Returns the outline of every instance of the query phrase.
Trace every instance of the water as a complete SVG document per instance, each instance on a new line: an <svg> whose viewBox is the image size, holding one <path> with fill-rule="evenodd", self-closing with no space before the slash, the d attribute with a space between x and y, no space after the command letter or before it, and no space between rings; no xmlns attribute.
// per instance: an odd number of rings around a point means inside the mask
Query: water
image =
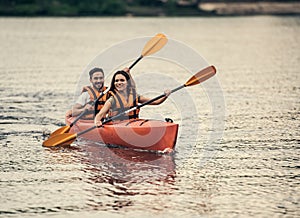
<svg viewBox="0 0 300 218"><path fill-rule="evenodd" d="M261 17L215 18L96 18L0 18L1 119L0 134L1 156L0 203L0 217L80 217L84 216L95 217L229 217L235 216L242 217L299 217L299 140L300 81L298 69L300 68L299 17ZM73 144L71 148L48 149L41 146L46 134L64 125L64 113L72 103L79 79L88 64L102 51L122 41L145 36L152 36L159 32L165 33L168 37L183 43L195 50L218 69L217 77L204 84L186 89L175 94L164 105L143 109L144 116L170 117L180 124L180 133L174 155L162 155L136 152L113 148L80 140ZM175 83L183 83L192 75L180 66L157 59L145 58L134 69L133 74L137 79L140 90L154 96L167 88L174 88ZM208 140L213 134L222 136L222 140ZM153 75L163 79L159 82L151 79ZM176 99L183 99L183 110ZM213 104L220 110L214 114ZM217 125L211 126L215 117ZM214 98L209 93L217 93Z"/></svg>

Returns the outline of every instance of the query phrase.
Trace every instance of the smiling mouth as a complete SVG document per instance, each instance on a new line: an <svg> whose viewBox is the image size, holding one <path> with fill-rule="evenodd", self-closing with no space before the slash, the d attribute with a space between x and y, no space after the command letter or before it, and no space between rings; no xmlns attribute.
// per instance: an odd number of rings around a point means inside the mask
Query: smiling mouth
<svg viewBox="0 0 300 218"><path fill-rule="evenodd" d="M124 87L124 85L120 84L120 85L115 86L120 89Z"/></svg>

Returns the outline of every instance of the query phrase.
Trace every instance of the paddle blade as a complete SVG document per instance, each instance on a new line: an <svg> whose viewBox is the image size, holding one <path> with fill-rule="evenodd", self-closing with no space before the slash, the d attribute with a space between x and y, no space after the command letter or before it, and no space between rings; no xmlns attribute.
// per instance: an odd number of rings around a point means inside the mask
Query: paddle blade
<svg viewBox="0 0 300 218"><path fill-rule="evenodd" d="M210 78L216 74L216 68L214 66L210 66L200 71L190 78L184 85L185 86L192 86L200 83Z"/></svg>
<svg viewBox="0 0 300 218"><path fill-rule="evenodd" d="M64 134L57 135L48 139L43 142L43 146L46 147L64 146L69 145L76 139L77 135L78 134L66 133L62 133Z"/></svg>
<svg viewBox="0 0 300 218"><path fill-rule="evenodd" d="M52 133L51 133L49 137L53 137L57 135L63 134L64 133L68 133L71 127L69 126L65 126L63 127L62 127L58 129Z"/></svg>
<svg viewBox="0 0 300 218"><path fill-rule="evenodd" d="M159 33L156 35L151 39L150 39L144 47L141 55L144 56L150 55L158 51L159 50L166 44L168 40L164 34L160 33Z"/></svg>

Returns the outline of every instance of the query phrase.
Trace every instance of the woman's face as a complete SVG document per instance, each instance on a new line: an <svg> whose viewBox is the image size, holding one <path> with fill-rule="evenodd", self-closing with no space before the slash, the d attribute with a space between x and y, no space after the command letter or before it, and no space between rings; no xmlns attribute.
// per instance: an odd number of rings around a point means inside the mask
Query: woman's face
<svg viewBox="0 0 300 218"><path fill-rule="evenodd" d="M126 77L121 74L117 74L115 77L115 81L114 82L116 89L120 92L125 91L127 87L127 82Z"/></svg>

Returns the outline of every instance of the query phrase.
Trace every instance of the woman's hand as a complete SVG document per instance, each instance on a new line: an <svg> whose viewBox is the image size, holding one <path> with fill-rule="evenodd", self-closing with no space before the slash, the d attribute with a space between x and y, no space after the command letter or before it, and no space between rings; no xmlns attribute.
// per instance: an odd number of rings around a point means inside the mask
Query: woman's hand
<svg viewBox="0 0 300 218"><path fill-rule="evenodd" d="M171 94L171 90L168 89L164 91L166 97L167 97Z"/></svg>
<svg viewBox="0 0 300 218"><path fill-rule="evenodd" d="M128 74L130 74L130 69L127 67L126 67L122 70L124 71Z"/></svg>
<svg viewBox="0 0 300 218"><path fill-rule="evenodd" d="M94 119L94 122L95 126L99 127L103 125L102 120L101 122L102 118L104 118L105 117L109 110L111 106L110 100L112 97L108 99L105 103L101 110L100 109L99 113L97 113Z"/></svg>
<svg viewBox="0 0 300 218"><path fill-rule="evenodd" d="M99 127L102 126L102 122L100 116L97 115L99 115L98 113L95 117L94 122L95 126Z"/></svg>

